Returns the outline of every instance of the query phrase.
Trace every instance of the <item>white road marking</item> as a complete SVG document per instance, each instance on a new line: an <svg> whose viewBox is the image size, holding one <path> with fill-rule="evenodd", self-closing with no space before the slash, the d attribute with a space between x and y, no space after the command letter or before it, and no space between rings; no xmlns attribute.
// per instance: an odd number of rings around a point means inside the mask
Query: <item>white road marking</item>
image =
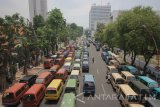
<svg viewBox="0 0 160 107"><path fill-rule="evenodd" d="M103 84L101 85L102 87L102 89L104 93L105 96L106 94Z"/></svg>
<svg viewBox="0 0 160 107"><path fill-rule="evenodd" d="M80 83L79 85L79 94L80 92Z"/></svg>
<svg viewBox="0 0 160 107"><path fill-rule="evenodd" d="M98 68L97 70L97 74L99 74Z"/></svg>

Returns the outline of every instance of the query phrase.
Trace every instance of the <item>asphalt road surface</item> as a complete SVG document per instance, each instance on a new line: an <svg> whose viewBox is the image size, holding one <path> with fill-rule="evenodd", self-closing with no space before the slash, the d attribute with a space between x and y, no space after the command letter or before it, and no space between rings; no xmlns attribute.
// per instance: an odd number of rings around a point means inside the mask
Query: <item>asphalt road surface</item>
<svg viewBox="0 0 160 107"><path fill-rule="evenodd" d="M82 84L83 84L82 80L84 73L81 74L80 81L80 85L78 89L77 88L78 93L76 97L76 107L121 107L120 103L119 102L116 98L116 94L113 90L111 85L107 83L105 82L107 82L105 78L106 74L106 65L102 59L101 56L100 51L96 51L95 47L92 44L89 48L89 55L90 59L89 63L90 68L89 69L89 73L93 74L95 78L96 88L96 92L94 97L92 96L90 96L84 97L82 91ZM43 99L40 105L40 107L59 107L61 103L63 95L63 92L59 100L57 101L45 101L47 100ZM95 61L96 62L92 63L91 57L94 56ZM22 107L22 104L21 104L17 107ZM46 70L41 70L41 72L45 71ZM65 90L65 87L64 88Z"/></svg>

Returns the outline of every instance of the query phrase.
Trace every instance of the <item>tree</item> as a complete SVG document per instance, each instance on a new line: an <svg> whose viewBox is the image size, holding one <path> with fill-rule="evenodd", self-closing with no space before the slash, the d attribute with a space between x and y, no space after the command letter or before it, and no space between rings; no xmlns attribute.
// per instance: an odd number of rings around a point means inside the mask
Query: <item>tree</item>
<svg viewBox="0 0 160 107"><path fill-rule="evenodd" d="M2 88L2 90L5 89L6 85L6 77L8 77L8 73L11 71L7 71L10 69L11 65L14 65L15 63L15 61L13 61L13 52L15 52L15 46L20 43L19 42L17 38L18 37L22 36L23 34L24 36L24 27L23 29L24 24L23 21L24 23L23 17L19 16L19 14L17 13L10 16L5 16L5 18L4 19L0 18L0 27L1 31L0 33L1 37L0 46L1 44L0 52L0 56L3 57L0 69L0 72L2 77L0 83L1 81L0 85Z"/></svg>
<svg viewBox="0 0 160 107"><path fill-rule="evenodd" d="M63 29L64 29L66 25L66 21L63 17L63 15L59 9L55 8L55 9L50 11L49 14L47 21L47 27L52 30L49 35L50 37L49 36L50 39L52 50L53 53L54 47L55 45L59 45L57 43L59 42L56 40L60 39L58 37Z"/></svg>
<svg viewBox="0 0 160 107"><path fill-rule="evenodd" d="M105 26L103 23L98 23L97 26L96 32L94 36L96 37L94 38L98 41L101 41L102 43L103 38L102 40L103 36L103 34L102 36Z"/></svg>

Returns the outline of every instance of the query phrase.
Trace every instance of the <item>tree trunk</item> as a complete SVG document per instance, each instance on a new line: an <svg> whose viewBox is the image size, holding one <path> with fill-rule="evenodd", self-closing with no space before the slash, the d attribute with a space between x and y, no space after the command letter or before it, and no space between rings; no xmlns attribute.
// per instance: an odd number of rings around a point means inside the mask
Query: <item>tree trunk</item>
<svg viewBox="0 0 160 107"><path fill-rule="evenodd" d="M123 58L126 63L126 51L124 49L124 54Z"/></svg>
<svg viewBox="0 0 160 107"><path fill-rule="evenodd" d="M145 74L146 74L147 68L147 66L151 58L147 58L149 59L145 59L145 64L143 69Z"/></svg>
<svg viewBox="0 0 160 107"><path fill-rule="evenodd" d="M39 54L36 53L36 59L35 66L38 66L39 64Z"/></svg>
<svg viewBox="0 0 160 107"><path fill-rule="evenodd" d="M27 75L27 71L29 56L28 58L29 55L28 54L27 47L24 47L25 49L24 53L25 51L24 55L25 53L25 59L24 63L23 74Z"/></svg>
<svg viewBox="0 0 160 107"><path fill-rule="evenodd" d="M134 65L136 58L137 54L134 52L132 52L132 58L131 62L132 60L131 65Z"/></svg>

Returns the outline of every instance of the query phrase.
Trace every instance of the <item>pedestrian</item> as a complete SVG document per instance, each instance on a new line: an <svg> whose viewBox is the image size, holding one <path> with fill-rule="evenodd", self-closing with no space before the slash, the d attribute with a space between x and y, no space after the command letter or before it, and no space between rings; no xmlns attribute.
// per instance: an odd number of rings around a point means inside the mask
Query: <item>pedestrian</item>
<svg viewBox="0 0 160 107"><path fill-rule="evenodd" d="M92 55L92 63L94 63L94 57Z"/></svg>
<svg viewBox="0 0 160 107"><path fill-rule="evenodd" d="M110 82L110 78L111 78L110 74L107 74L106 79L107 79L107 83Z"/></svg>

